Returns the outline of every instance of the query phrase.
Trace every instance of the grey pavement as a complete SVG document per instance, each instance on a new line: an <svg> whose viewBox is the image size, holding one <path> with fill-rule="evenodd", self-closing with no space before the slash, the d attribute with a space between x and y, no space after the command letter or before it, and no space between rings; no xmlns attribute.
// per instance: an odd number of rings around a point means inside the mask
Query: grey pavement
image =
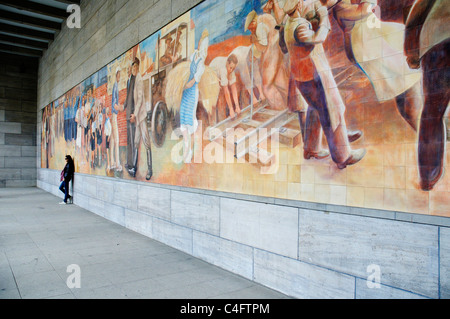
<svg viewBox="0 0 450 319"><path fill-rule="evenodd" d="M58 204L62 199L37 188L0 189L0 299L196 299L283 299L287 296L222 269L134 232L74 205L62 206ZM73 279L76 274L80 274L80 288L71 288L66 284L77 283ZM79 265L79 272L68 269L69 265Z"/></svg>

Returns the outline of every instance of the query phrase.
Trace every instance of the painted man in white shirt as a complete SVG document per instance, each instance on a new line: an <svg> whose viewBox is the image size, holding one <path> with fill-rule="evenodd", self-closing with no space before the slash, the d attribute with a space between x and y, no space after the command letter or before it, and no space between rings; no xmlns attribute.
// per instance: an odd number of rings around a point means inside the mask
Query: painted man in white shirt
<svg viewBox="0 0 450 319"><path fill-rule="evenodd" d="M219 79L220 86L226 101L229 111L229 116L234 117L241 112L240 104L238 97L236 79L235 70L238 63L238 58L232 54L227 57L217 57L211 62L209 66L215 71ZM218 114L219 112L218 123L226 118L226 110L218 102Z"/></svg>
<svg viewBox="0 0 450 319"><path fill-rule="evenodd" d="M262 81L264 94L268 101L270 106L276 109L284 109L287 105L287 101L289 82L289 75L288 70L284 56L279 45L279 32L275 28L277 24L276 20L271 14L265 13L259 16L255 11L251 11L247 16L245 24L245 31L249 30L252 33L251 40L255 47L255 54L259 61L259 67L261 71Z"/></svg>

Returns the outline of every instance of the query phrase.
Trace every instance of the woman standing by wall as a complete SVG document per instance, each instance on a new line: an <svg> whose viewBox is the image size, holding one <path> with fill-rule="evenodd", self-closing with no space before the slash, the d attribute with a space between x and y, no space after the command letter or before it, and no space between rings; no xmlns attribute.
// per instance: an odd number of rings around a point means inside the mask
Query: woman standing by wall
<svg viewBox="0 0 450 319"><path fill-rule="evenodd" d="M60 205L64 205L68 204L68 201L73 204L73 198L69 194L69 182L73 180L74 172L74 163L72 158L70 155L66 155L65 159L66 161L66 165L61 173L61 180L60 191L64 193L65 197L64 196L64 201L60 203Z"/></svg>

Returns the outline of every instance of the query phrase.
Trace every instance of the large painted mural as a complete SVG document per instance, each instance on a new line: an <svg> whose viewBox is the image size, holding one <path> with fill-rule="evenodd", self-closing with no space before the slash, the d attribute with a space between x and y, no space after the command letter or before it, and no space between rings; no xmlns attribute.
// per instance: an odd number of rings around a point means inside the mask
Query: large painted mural
<svg viewBox="0 0 450 319"><path fill-rule="evenodd" d="M450 156L446 153L449 93L449 9L443 0L394 1L358 0L325 1L271 0L235 1L206 0L123 54L43 109L42 116L42 168L63 169L66 153L74 158L77 172L114 178L287 199L444 216L450 216L450 176L445 171Z"/></svg>

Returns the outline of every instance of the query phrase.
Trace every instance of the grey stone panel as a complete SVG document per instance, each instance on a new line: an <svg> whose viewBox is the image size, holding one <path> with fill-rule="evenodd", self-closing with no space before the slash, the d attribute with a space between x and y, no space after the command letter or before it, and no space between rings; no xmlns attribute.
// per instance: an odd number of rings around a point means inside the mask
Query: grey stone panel
<svg viewBox="0 0 450 319"><path fill-rule="evenodd" d="M113 203L114 195L114 180L112 180L104 178L98 178L96 181L96 185L97 195L96 195L98 199L108 203Z"/></svg>
<svg viewBox="0 0 450 319"><path fill-rule="evenodd" d="M155 187L143 185L139 185L138 190L138 194L137 207L138 211L140 211L156 217L161 218L166 220L170 220L170 216L171 194L169 190L162 188Z"/></svg>
<svg viewBox="0 0 450 319"><path fill-rule="evenodd" d="M0 133L8 133L17 134L21 134L21 124L19 123L3 122L5 123L1 123L0 128Z"/></svg>
<svg viewBox="0 0 450 319"><path fill-rule="evenodd" d="M113 204L126 208L134 210L137 210L138 192L138 185L133 183L127 182L114 182L114 195Z"/></svg>
<svg viewBox="0 0 450 319"><path fill-rule="evenodd" d="M35 146L21 146L21 155L26 157L31 156L36 156L37 154L37 147Z"/></svg>
<svg viewBox="0 0 450 319"><path fill-rule="evenodd" d="M219 235L220 219L220 198L206 195L188 193L176 191L171 191L171 221L178 224L214 235Z"/></svg>
<svg viewBox="0 0 450 319"><path fill-rule="evenodd" d="M353 299L355 294L355 278L351 276L307 263L257 249L255 249L254 256L254 279L255 281L271 288L287 294L293 297L303 299Z"/></svg>
<svg viewBox="0 0 450 319"><path fill-rule="evenodd" d="M440 230L440 288L441 286L440 293L442 299L450 299L450 228L441 227Z"/></svg>
<svg viewBox="0 0 450 319"><path fill-rule="evenodd" d="M363 217L313 211L300 209L299 259L303 261L366 279L369 274L368 267L374 265L379 267L381 274L381 284L395 287L433 298L438 298L438 269L439 265L438 254L438 227L402 222Z"/></svg>
<svg viewBox="0 0 450 319"><path fill-rule="evenodd" d="M297 257L298 245L298 227L298 209L267 204L263 204L239 200L221 198L220 209L220 236L224 238L258 248L264 249L278 254L295 258Z"/></svg>
<svg viewBox="0 0 450 319"><path fill-rule="evenodd" d="M5 136L5 145L29 146L36 146L36 136L33 134L14 134L6 133Z"/></svg>
<svg viewBox="0 0 450 319"><path fill-rule="evenodd" d="M153 238L152 223L153 219L146 214L141 212L128 209L125 209L124 212L125 224L123 225L129 229L148 237Z"/></svg>
<svg viewBox="0 0 450 319"><path fill-rule="evenodd" d="M192 230L188 228L184 227L156 218L154 218L152 228L153 235L153 239L159 241L176 249L180 250L189 254L192 254Z"/></svg>
<svg viewBox="0 0 450 319"><path fill-rule="evenodd" d="M9 157L19 157L22 155L21 152L21 148L16 146L10 145L0 145L0 153L2 156Z"/></svg>
<svg viewBox="0 0 450 319"><path fill-rule="evenodd" d="M383 285L368 285L367 280L356 278L356 292L355 299L362 299L366 300L371 299L393 299L397 300L402 299L428 299L427 297L412 293L411 292Z"/></svg>
<svg viewBox="0 0 450 319"><path fill-rule="evenodd" d="M5 168L30 168L35 167L35 157L5 157Z"/></svg>
<svg viewBox="0 0 450 319"><path fill-rule="evenodd" d="M6 180L5 183L5 187L8 188L22 188L35 187L36 185L36 180L34 179L32 180Z"/></svg>
<svg viewBox="0 0 450 319"><path fill-rule="evenodd" d="M103 216L107 219L119 225L124 226L125 226L126 222L125 213L125 209L122 207L112 204L108 202L103 202L104 207L103 210Z"/></svg>
<svg viewBox="0 0 450 319"><path fill-rule="evenodd" d="M208 262L252 280L253 278L253 248L249 246L241 244L202 232L194 231L193 236L193 256L197 257Z"/></svg>

